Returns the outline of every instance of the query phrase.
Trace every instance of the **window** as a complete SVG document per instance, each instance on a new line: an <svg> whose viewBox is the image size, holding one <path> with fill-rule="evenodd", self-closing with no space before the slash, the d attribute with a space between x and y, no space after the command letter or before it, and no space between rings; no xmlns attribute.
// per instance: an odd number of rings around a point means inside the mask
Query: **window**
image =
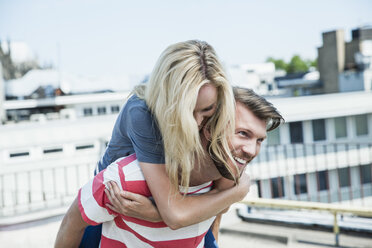
<svg viewBox="0 0 372 248"><path fill-rule="evenodd" d="M347 166L346 168L342 168L338 169L338 173L339 179L340 187L349 187L350 185L349 169Z"/></svg>
<svg viewBox="0 0 372 248"><path fill-rule="evenodd" d="M371 166L372 164L366 164L368 165L364 165L360 166L361 180L362 184L372 183L370 182L372 182L371 177L372 176L371 173Z"/></svg>
<svg viewBox="0 0 372 248"><path fill-rule="evenodd" d="M328 171L318 171L317 174L318 190L319 191L327 190L329 189L328 176Z"/></svg>
<svg viewBox="0 0 372 248"><path fill-rule="evenodd" d="M343 138L347 137L347 130L346 117L338 117L334 119L335 125L335 137L338 138Z"/></svg>
<svg viewBox="0 0 372 248"><path fill-rule="evenodd" d="M118 105L115 105L111 106L111 111L112 113L116 113L119 112L120 108Z"/></svg>
<svg viewBox="0 0 372 248"><path fill-rule="evenodd" d="M10 153L10 155L9 155L12 159L14 157L18 157L29 156L29 152L13 152L15 153Z"/></svg>
<svg viewBox="0 0 372 248"><path fill-rule="evenodd" d="M355 116L356 136L357 134L357 136L368 135L368 124L367 115L359 115Z"/></svg>
<svg viewBox="0 0 372 248"><path fill-rule="evenodd" d="M299 174L295 175L295 193L296 195L300 194L307 193L307 184L306 175L305 173L303 174Z"/></svg>
<svg viewBox="0 0 372 248"><path fill-rule="evenodd" d="M259 180L256 181L257 185L258 193L258 197L261 198L262 197L261 186L261 181Z"/></svg>
<svg viewBox="0 0 372 248"><path fill-rule="evenodd" d="M91 116L92 114L92 108L84 108L83 110L84 116Z"/></svg>
<svg viewBox="0 0 372 248"><path fill-rule="evenodd" d="M82 145L76 146L76 150L80 150L89 149L93 148L95 146L92 144L88 145Z"/></svg>
<svg viewBox="0 0 372 248"><path fill-rule="evenodd" d="M43 152L45 154L52 153L56 153L61 152L64 150L61 148L51 148L49 149L44 149Z"/></svg>
<svg viewBox="0 0 372 248"><path fill-rule="evenodd" d="M267 137L267 141L268 143L266 144L271 145L279 145L280 143L280 135L279 128L277 128L273 130L269 132L268 132Z"/></svg>
<svg viewBox="0 0 372 248"><path fill-rule="evenodd" d="M98 107L97 110L98 115L102 115L106 114L106 107L102 106L100 107Z"/></svg>
<svg viewBox="0 0 372 248"><path fill-rule="evenodd" d="M283 177L280 177L276 178L272 178L270 179L271 183L271 187L272 197L273 198L283 197L284 195L284 189L283 185L284 185L283 181Z"/></svg>
<svg viewBox="0 0 372 248"><path fill-rule="evenodd" d="M326 138L325 121L324 119L318 119L316 120L312 120L313 139L314 141L318 141L325 140Z"/></svg>
<svg viewBox="0 0 372 248"><path fill-rule="evenodd" d="M291 142L292 144L297 143L303 143L303 133L302 122L291 122L290 124L289 122L290 128L290 136Z"/></svg>

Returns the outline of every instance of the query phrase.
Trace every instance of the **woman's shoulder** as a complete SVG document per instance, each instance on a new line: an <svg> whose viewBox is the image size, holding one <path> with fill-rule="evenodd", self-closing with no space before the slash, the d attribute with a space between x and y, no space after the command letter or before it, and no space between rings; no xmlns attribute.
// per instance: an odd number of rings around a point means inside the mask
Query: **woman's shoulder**
<svg viewBox="0 0 372 248"><path fill-rule="evenodd" d="M148 125L153 126L154 122L154 117L151 112L147 106L145 100L141 99L135 95L132 95L127 101L126 105L125 105L122 113L121 114L121 119L125 119L127 122L129 121L132 127L136 127L143 128Z"/></svg>
<svg viewBox="0 0 372 248"><path fill-rule="evenodd" d="M146 100L141 99L135 95L132 95L127 101L123 109L122 110L122 114L121 112L122 117L128 118L128 116L131 118L137 118L142 116L151 117L151 113L145 101Z"/></svg>
<svg viewBox="0 0 372 248"><path fill-rule="evenodd" d="M133 94L127 101L125 105L125 108L132 109L143 109L148 111L149 109L144 99L139 98L137 95Z"/></svg>

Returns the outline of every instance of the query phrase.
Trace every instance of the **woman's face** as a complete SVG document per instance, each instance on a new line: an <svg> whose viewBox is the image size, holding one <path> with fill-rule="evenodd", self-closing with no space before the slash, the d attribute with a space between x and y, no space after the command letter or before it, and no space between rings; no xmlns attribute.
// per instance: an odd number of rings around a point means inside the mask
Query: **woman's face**
<svg viewBox="0 0 372 248"><path fill-rule="evenodd" d="M207 121L209 117L210 117L215 113L217 105L217 98L218 94L217 89L214 85L210 84L204 84L200 89L198 95L197 100L193 114L198 126L199 130L201 130L201 129Z"/></svg>

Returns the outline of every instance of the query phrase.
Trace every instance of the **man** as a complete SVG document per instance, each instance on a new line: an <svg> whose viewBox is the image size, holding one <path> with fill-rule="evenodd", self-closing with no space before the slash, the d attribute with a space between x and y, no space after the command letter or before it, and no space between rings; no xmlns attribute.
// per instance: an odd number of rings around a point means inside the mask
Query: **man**
<svg viewBox="0 0 372 248"><path fill-rule="evenodd" d="M146 213L136 218L120 215L120 205L114 202L118 200L114 193L108 193L106 187L116 189L113 191L123 190L149 197L151 193L148 188L136 160L135 153L127 157L119 159L98 175L80 190L78 197L71 206L62 223L56 241L56 247L65 247L70 244L77 246L79 244L84 227L90 224L104 223L102 231L101 247L121 247L203 247L205 234L211 225L214 218L204 219L198 223L190 226L172 230L162 222L145 221ZM240 88L235 88L234 93L236 101L236 119L235 132L231 138L229 145L233 155L234 161L238 168L236 172L236 166L230 166L234 173L242 175L247 164L259 153L261 144L266 137L266 131L270 131L279 126L283 119L274 107L263 98L257 95L251 90ZM206 183L190 188L188 192L207 193L211 188L211 183ZM210 168L212 172L217 169L221 176L229 178L230 174L223 165L216 163L214 168ZM208 147L208 130L203 130L204 135L200 136L204 144ZM214 228L214 234L217 235L219 223L215 223ZM203 182L203 173L198 181ZM156 215L157 211L152 211L150 215ZM110 181L116 182L118 189Z"/></svg>

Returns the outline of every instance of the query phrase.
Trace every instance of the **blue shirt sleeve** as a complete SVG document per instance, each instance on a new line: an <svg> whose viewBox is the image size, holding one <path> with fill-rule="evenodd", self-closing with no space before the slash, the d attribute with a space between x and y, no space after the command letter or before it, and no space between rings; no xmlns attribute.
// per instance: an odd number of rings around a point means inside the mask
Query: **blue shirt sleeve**
<svg viewBox="0 0 372 248"><path fill-rule="evenodd" d="M125 105L120 112L114 126L110 141L101 159L98 163L98 170L100 171L106 168L110 164L119 158L127 156L136 152L138 161L157 164L164 164L165 162L164 148L161 134L154 117L148 108L144 100L140 99L134 95L128 99Z"/></svg>
<svg viewBox="0 0 372 248"><path fill-rule="evenodd" d="M154 117L148 109L142 107L134 106L128 110L129 117L127 123L127 135L130 140L132 144L137 157L138 161L143 162L151 163L164 164L165 160L163 144L162 137L157 125L156 121Z"/></svg>

